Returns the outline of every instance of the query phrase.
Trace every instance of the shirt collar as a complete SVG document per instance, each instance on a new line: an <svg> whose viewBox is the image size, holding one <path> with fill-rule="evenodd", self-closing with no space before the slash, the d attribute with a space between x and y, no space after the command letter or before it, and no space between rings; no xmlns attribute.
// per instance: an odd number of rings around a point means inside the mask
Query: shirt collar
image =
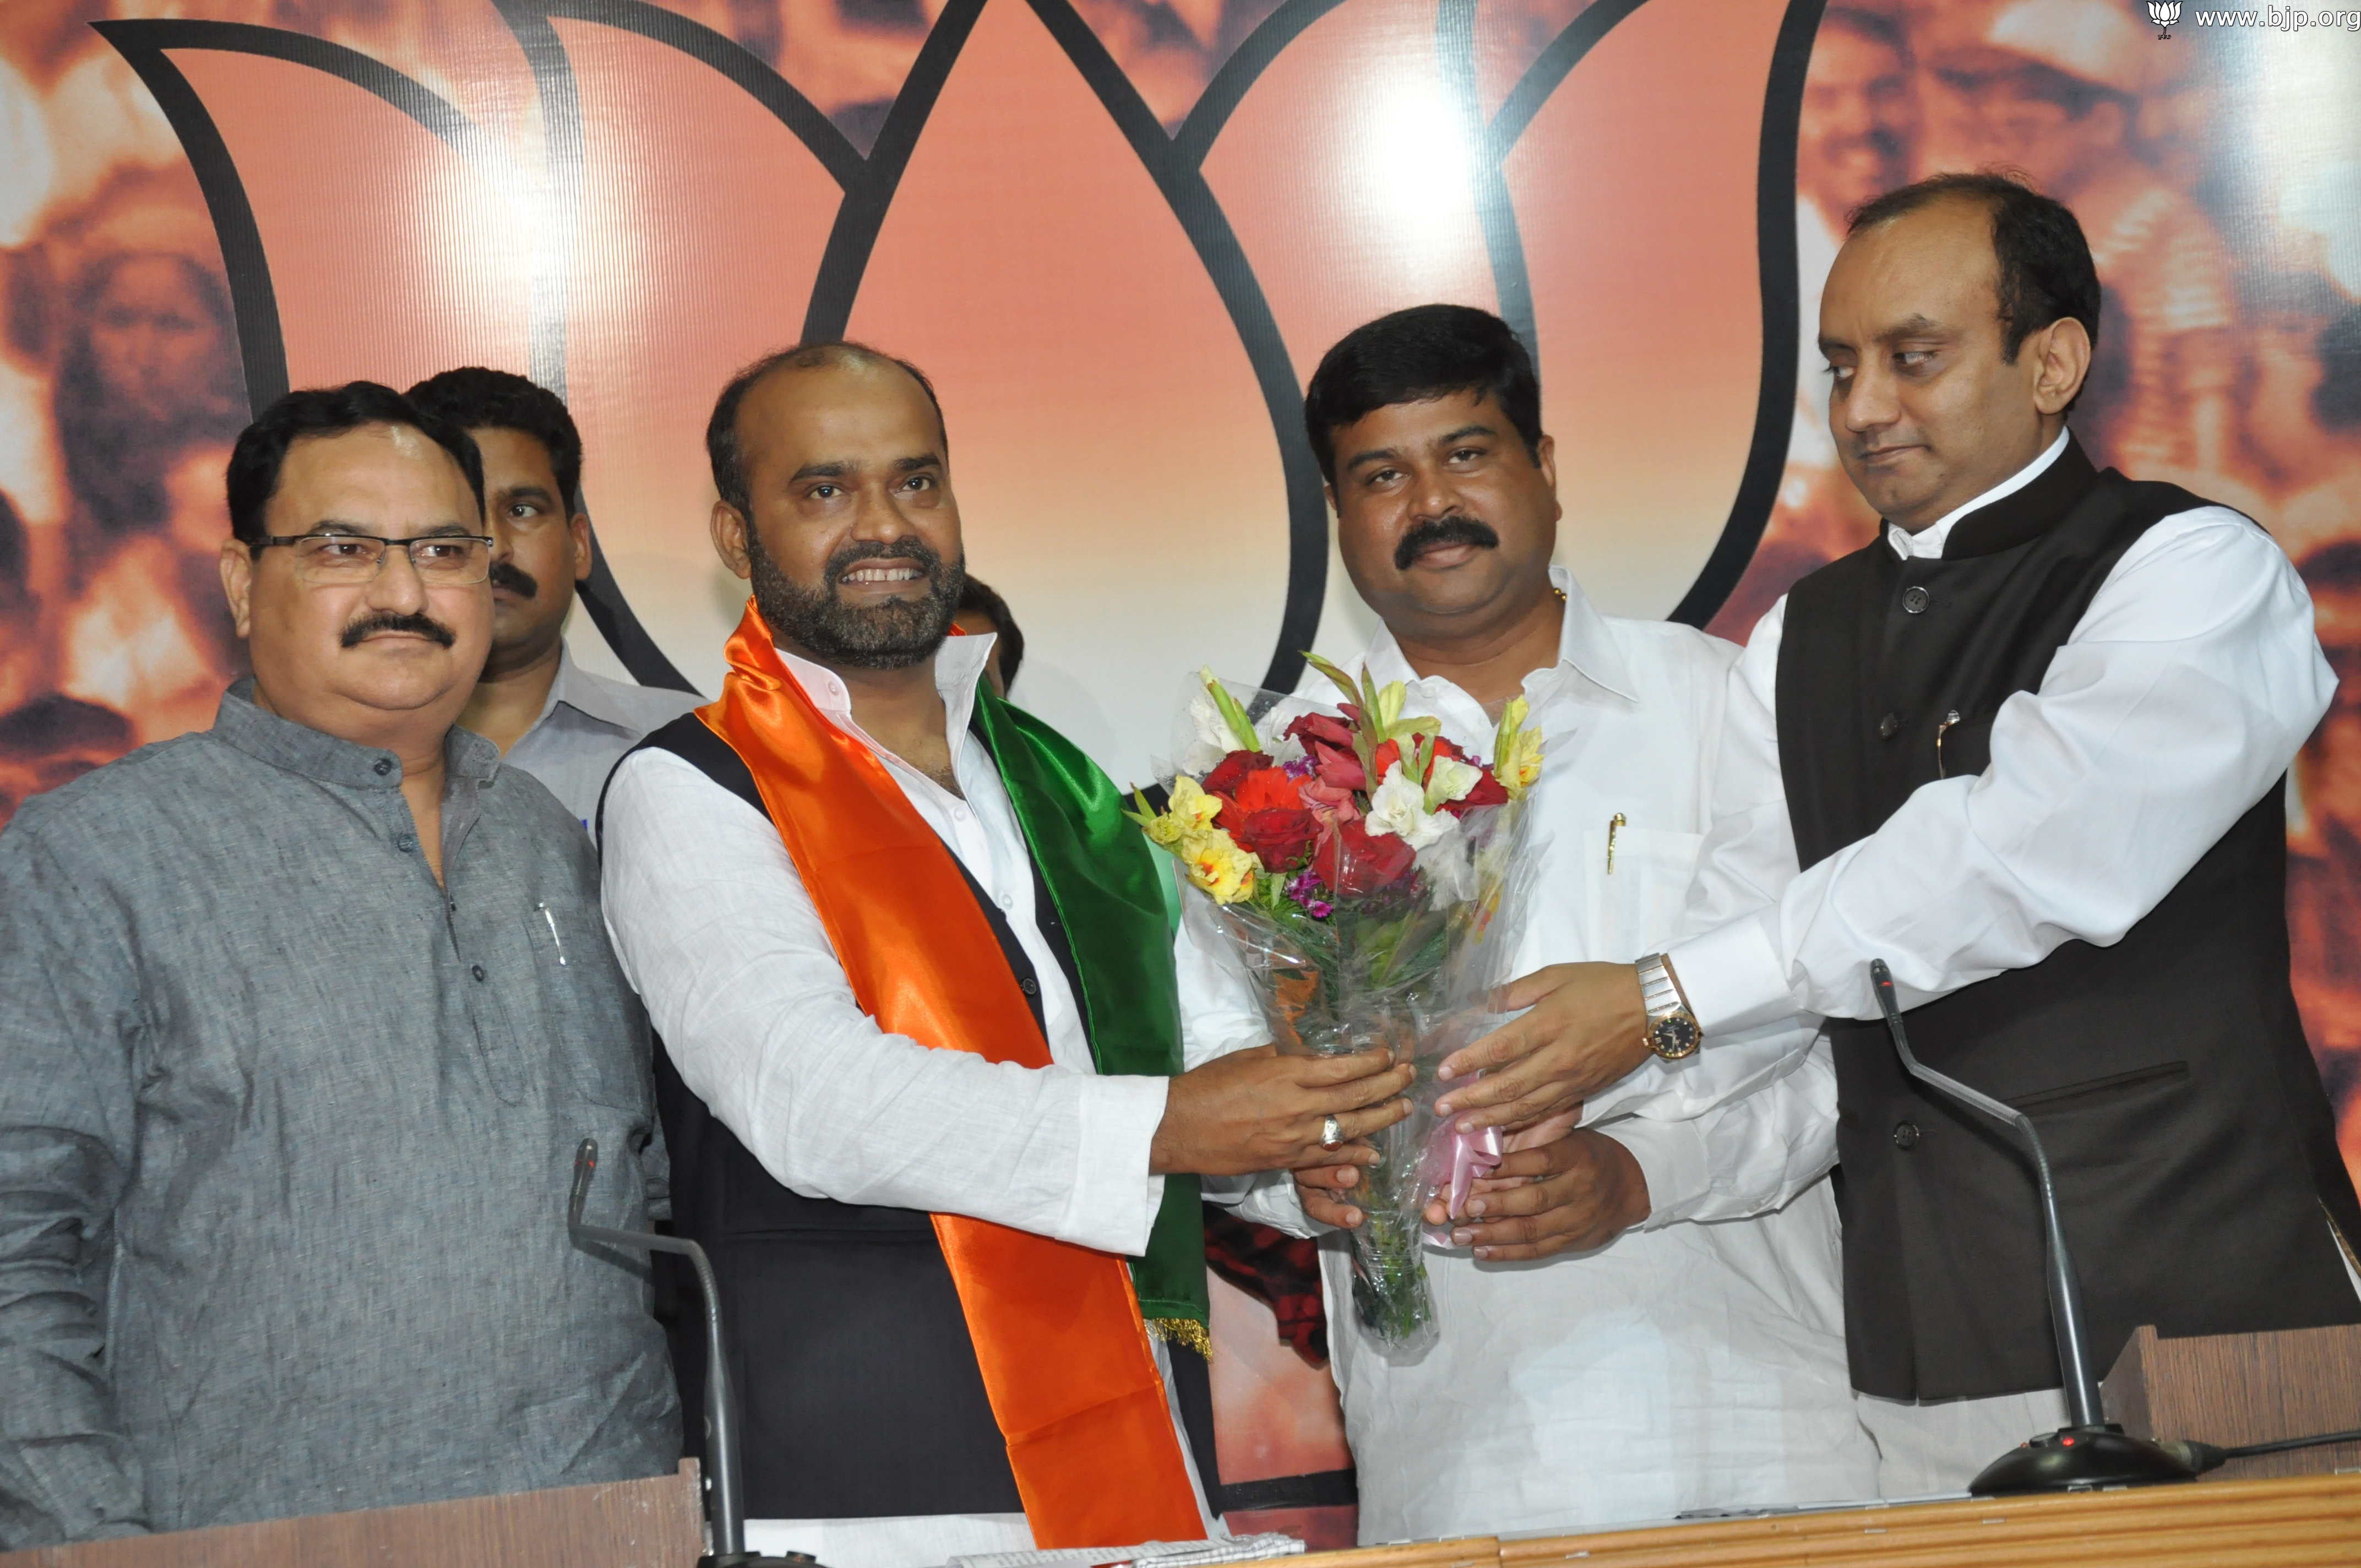
<svg viewBox="0 0 2361 1568"><path fill-rule="evenodd" d="M211 736L258 760L321 783L358 789L398 789L403 780L400 757L390 751L368 747L279 717L261 708L254 700L255 679L249 675L234 682L222 697ZM498 749L487 740L455 725L445 736L445 762L452 777L487 784L498 774L500 760Z"/></svg>
<svg viewBox="0 0 2361 1568"><path fill-rule="evenodd" d="M580 669L571 656L570 646L561 641L558 668L543 709L532 728L538 729L561 703L589 718L620 729L630 730L635 728L633 716L619 709L609 701L608 689L611 683L601 681Z"/></svg>
<svg viewBox="0 0 2361 1568"><path fill-rule="evenodd" d="M948 637L933 656L934 680L947 707L947 737L956 764L972 711L976 691L996 639L994 634L956 634ZM862 734L852 718L849 692L840 677L828 667L774 644L780 660L821 713L851 734Z"/></svg>
<svg viewBox="0 0 2361 1568"><path fill-rule="evenodd" d="M1631 702L1638 700L1628 665L1606 620L1590 602L1569 569L1560 565L1549 568L1551 584L1565 596L1556 672L1573 671L1597 685ZM1390 629L1381 622L1364 656L1364 665L1380 683L1397 681L1415 685L1421 678L1408 663ZM1530 687L1535 677L1529 674L1526 682Z"/></svg>
<svg viewBox="0 0 2361 1568"><path fill-rule="evenodd" d="M2044 453L2004 481L1939 518L1934 524L1914 534L1895 524L1887 523L1887 540L1901 559L1941 557L1953 526L1967 515L2021 490L2047 471L2066 450L2071 435L2064 428Z"/></svg>

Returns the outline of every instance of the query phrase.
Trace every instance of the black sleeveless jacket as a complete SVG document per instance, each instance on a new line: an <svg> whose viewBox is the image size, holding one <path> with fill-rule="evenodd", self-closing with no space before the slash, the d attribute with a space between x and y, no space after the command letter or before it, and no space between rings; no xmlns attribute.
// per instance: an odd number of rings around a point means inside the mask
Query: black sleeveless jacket
<svg viewBox="0 0 2361 1568"><path fill-rule="evenodd" d="M674 1231L706 1249L720 1290L742 1423L743 1470L748 1517L798 1519L1021 1512L1021 1502L948 1265L928 1212L805 1197L783 1186L685 1084L660 1042L653 1054L658 1107L671 1160ZM691 713L648 735L636 749L669 750L769 817L751 773L738 753ZM680 1325L672 1341L691 1452L701 1444L705 1352L695 1284L675 1279ZM961 868L1041 1027L1040 989L1034 969L1003 912ZM1036 871L1036 907L1042 934L1077 996L1082 992L1065 934Z"/></svg>
<svg viewBox="0 0 2361 1568"><path fill-rule="evenodd" d="M2275 784L2118 944L2066 943L2037 966L1996 976L1910 1012L1910 1041L1922 1059L2033 1114L2048 1148L2086 1296L2096 1372L2103 1373L2139 1324L2173 1337L2361 1322L2329 1220L2347 1237L2361 1236L2361 1208L2337 1150L2332 1112L2289 988L2282 787ZM1808 576L1790 593L1776 675L1778 751L1800 863L1806 868L1874 831L1920 786L1984 770L1993 717L2011 695L2035 689L2121 555L2159 519L2207 503L2179 488L2097 473L2073 444L2035 481L1955 523L1940 559L1901 560L1883 538ZM1904 1400L1994 1395L2059 1387L2031 1162L2012 1135L1905 1077L1882 1023L1830 1019L1838 1080L1846 1307L1852 1382L1863 1392Z"/></svg>

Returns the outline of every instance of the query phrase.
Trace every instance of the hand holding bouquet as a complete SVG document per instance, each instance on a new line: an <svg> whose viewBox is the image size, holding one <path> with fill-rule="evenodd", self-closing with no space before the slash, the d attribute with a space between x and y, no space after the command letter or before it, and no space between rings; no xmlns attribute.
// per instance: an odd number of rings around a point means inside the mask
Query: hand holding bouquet
<svg viewBox="0 0 2361 1568"><path fill-rule="evenodd" d="M1190 704L1192 744L1177 776L1161 813L1139 797L1133 816L1154 842L1177 857L1192 890L1185 913L1196 938L1244 975L1282 1053L1332 1055L1379 1047L1420 1066L1411 1117L1376 1136L1381 1163L1368 1171L1364 1225L1353 1234L1356 1318L1390 1354L1416 1354L1433 1337L1433 1308L1421 1256L1420 1212L1430 1195L1464 1190L1499 1151L1436 1124L1433 1065L1484 1029L1488 999L1515 946L1499 916L1523 905L1519 873L1535 861L1522 843L1524 794L1540 776L1542 738L1524 728L1524 699L1508 705L1488 763L1452 743L1436 718L1405 713L1406 687L1352 676L1314 658L1345 697L1335 712L1308 711L1301 700L1257 698L1268 715L1261 728L1209 671Z"/></svg>

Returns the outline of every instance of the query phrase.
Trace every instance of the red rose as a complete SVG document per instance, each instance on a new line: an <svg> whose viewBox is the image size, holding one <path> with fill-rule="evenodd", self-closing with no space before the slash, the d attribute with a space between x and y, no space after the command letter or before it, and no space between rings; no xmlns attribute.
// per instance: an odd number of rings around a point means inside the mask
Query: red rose
<svg viewBox="0 0 2361 1568"><path fill-rule="evenodd" d="M1270 767L1271 760L1268 755L1256 751L1232 751L1202 782L1202 786L1207 793L1228 796L1251 772Z"/></svg>
<svg viewBox="0 0 2361 1568"><path fill-rule="evenodd" d="M1416 854L1411 846L1397 835L1372 835L1362 821L1340 822L1334 836L1322 842L1314 871L1340 896L1364 895L1391 884L1409 873Z"/></svg>
<svg viewBox="0 0 2361 1568"><path fill-rule="evenodd" d="M1474 807L1503 805L1509 801L1508 794L1489 767L1484 767L1477 782L1465 797L1457 801L1446 803L1443 808L1456 817Z"/></svg>
<svg viewBox="0 0 2361 1568"><path fill-rule="evenodd" d="M1296 871L1308 857L1318 830L1318 822L1312 811L1298 808L1259 810L1244 817L1231 830L1237 845L1259 857L1265 868L1272 872Z"/></svg>
<svg viewBox="0 0 2361 1568"><path fill-rule="evenodd" d="M1304 804L1296 780L1278 767L1265 767L1248 773L1229 795L1235 810L1242 814L1298 809Z"/></svg>
<svg viewBox="0 0 2361 1568"><path fill-rule="evenodd" d="M1291 722L1285 732L1286 736L1302 740L1308 747L1314 742L1350 751L1353 741L1352 732L1346 725L1333 716L1312 712L1300 717Z"/></svg>

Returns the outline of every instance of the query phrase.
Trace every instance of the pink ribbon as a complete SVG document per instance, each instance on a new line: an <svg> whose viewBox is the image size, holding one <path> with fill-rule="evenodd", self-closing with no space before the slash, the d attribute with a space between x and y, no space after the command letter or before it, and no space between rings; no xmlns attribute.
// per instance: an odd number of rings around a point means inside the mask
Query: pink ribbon
<svg viewBox="0 0 2361 1568"><path fill-rule="evenodd" d="M1438 1245L1449 1245L1450 1221L1462 1214L1475 1182L1491 1176L1505 1155L1499 1128L1487 1127L1474 1133L1463 1133L1447 1122L1436 1127L1424 1151L1420 1174L1421 1206L1448 1191L1447 1223L1442 1227L1425 1227L1426 1239Z"/></svg>

